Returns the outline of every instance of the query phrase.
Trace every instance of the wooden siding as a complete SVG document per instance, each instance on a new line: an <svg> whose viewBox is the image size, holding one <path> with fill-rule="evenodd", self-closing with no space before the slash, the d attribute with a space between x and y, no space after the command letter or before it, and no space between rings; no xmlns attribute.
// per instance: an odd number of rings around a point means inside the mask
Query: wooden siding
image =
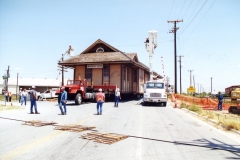
<svg viewBox="0 0 240 160"><path fill-rule="evenodd" d="M143 69L139 69L139 73L138 71L139 75L138 74L139 78L139 84L138 82L139 86L139 93L143 93L144 92L142 84L143 86L144 82L144 70Z"/></svg>
<svg viewBox="0 0 240 160"><path fill-rule="evenodd" d="M103 79L102 72L102 68L93 68L92 71L92 79L93 85L103 85L102 80Z"/></svg>
<svg viewBox="0 0 240 160"><path fill-rule="evenodd" d="M121 91L121 75L120 77L121 73L121 65L119 64L115 64L117 65L110 65L110 85L117 85L120 89Z"/></svg>
<svg viewBox="0 0 240 160"><path fill-rule="evenodd" d="M148 72L144 72L144 78L145 82L150 80L150 74Z"/></svg>
<svg viewBox="0 0 240 160"><path fill-rule="evenodd" d="M76 66L75 73L75 77L74 75L75 79L75 80L84 79L85 79L85 66Z"/></svg>

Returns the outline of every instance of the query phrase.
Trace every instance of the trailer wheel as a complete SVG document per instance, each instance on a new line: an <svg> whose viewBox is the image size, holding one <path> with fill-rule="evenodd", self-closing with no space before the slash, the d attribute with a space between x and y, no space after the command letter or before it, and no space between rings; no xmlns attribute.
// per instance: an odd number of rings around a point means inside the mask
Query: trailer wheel
<svg viewBox="0 0 240 160"><path fill-rule="evenodd" d="M80 105L82 102L82 97L80 93L78 93L75 98L75 103L76 105Z"/></svg>

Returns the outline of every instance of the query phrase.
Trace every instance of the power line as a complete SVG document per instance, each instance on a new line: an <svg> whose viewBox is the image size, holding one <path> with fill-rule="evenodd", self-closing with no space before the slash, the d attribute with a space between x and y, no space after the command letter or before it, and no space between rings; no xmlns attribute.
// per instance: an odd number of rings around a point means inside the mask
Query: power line
<svg viewBox="0 0 240 160"><path fill-rule="evenodd" d="M184 29L179 36L182 34L183 34L183 33L189 26L198 14L202 9L206 3L208 1L206 0L202 6L199 10L195 15L188 25L187 25L186 29L185 27Z"/></svg>
<svg viewBox="0 0 240 160"><path fill-rule="evenodd" d="M186 0L185 0L180 12L177 19L179 19L179 15L180 16L182 11L185 4Z"/></svg>
<svg viewBox="0 0 240 160"><path fill-rule="evenodd" d="M188 37L187 39L183 44L183 45L187 42L189 38L199 25L205 17L210 9L211 9L216 0L215 0L205 14L202 18L194 29Z"/></svg>
<svg viewBox="0 0 240 160"><path fill-rule="evenodd" d="M169 14L168 19L169 19L171 13L175 0L174 0Z"/></svg>
<svg viewBox="0 0 240 160"><path fill-rule="evenodd" d="M184 17L187 12L193 1L194 0L192 0L187 9L182 18L184 19Z"/></svg>

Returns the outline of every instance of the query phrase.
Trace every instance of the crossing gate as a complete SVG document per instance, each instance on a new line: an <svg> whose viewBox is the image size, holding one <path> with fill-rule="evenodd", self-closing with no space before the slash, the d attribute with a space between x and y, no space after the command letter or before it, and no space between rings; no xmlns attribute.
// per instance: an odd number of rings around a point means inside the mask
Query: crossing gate
<svg viewBox="0 0 240 160"><path fill-rule="evenodd" d="M112 144L116 142L120 141L129 137L128 135L124 135L113 133L106 133L94 132L90 132L92 133L88 133L83 135L82 134L80 138L84 139L93 140L95 142L107 144Z"/></svg>

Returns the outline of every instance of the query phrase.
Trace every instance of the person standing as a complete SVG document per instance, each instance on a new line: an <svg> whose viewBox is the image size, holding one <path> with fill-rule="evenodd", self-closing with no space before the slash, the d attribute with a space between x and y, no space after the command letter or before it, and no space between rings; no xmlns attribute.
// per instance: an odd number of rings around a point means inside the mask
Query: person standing
<svg viewBox="0 0 240 160"><path fill-rule="evenodd" d="M221 92L219 90L218 95L218 102L219 100L218 105L218 110L221 111L222 110L223 96Z"/></svg>
<svg viewBox="0 0 240 160"><path fill-rule="evenodd" d="M11 102L12 97L12 93L10 91L8 95L9 97L9 102Z"/></svg>
<svg viewBox="0 0 240 160"><path fill-rule="evenodd" d="M65 91L65 87L61 87L61 96L59 104L59 109L60 107L61 114L58 115L66 115L67 113L66 107L67 99L67 92ZM64 110L63 112L62 106L64 106Z"/></svg>
<svg viewBox="0 0 240 160"><path fill-rule="evenodd" d="M21 103L21 96L22 88L20 88L19 93L19 103Z"/></svg>
<svg viewBox="0 0 240 160"><path fill-rule="evenodd" d="M96 96L97 106L97 115L102 115L102 106L105 100L105 97L103 93L102 94L102 90L100 87L99 91Z"/></svg>
<svg viewBox="0 0 240 160"><path fill-rule="evenodd" d="M28 94L25 88L21 93L22 100L21 103L22 106L23 102L25 102L25 107L26 105L26 103Z"/></svg>
<svg viewBox="0 0 240 160"><path fill-rule="evenodd" d="M34 86L32 86L32 90L30 92L30 104L31 102L30 110L30 114L34 114L33 110L33 106L34 106L35 114L41 114L37 111L37 107L36 98L37 100L36 95L36 90L35 92L36 87Z"/></svg>
<svg viewBox="0 0 240 160"><path fill-rule="evenodd" d="M8 101L8 91L5 91L5 97L7 103Z"/></svg>
<svg viewBox="0 0 240 160"><path fill-rule="evenodd" d="M118 88L116 88L115 93L115 102L114 106L117 107L118 107L118 104L120 98L121 100L120 93L120 89Z"/></svg>

